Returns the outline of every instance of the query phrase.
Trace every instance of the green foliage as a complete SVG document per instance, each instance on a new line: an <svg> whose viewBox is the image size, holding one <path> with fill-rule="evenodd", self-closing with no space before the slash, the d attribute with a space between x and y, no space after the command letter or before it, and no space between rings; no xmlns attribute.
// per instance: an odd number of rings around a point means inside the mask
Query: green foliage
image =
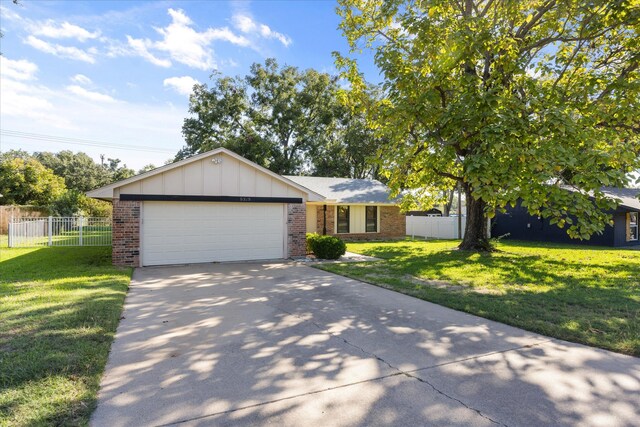
<svg viewBox="0 0 640 427"><path fill-rule="evenodd" d="M313 245L314 243L320 235L317 233L307 233L306 236L306 247L307 253L313 253Z"/></svg>
<svg viewBox="0 0 640 427"><path fill-rule="evenodd" d="M44 166L34 158L12 157L7 156L0 160L0 192L3 196L1 200L1 204L16 204L46 206L59 197L65 192L65 184L63 179L57 176L49 169Z"/></svg>
<svg viewBox="0 0 640 427"><path fill-rule="evenodd" d="M107 160L108 164L105 166L107 171L109 174L109 182L114 182L129 178L135 175L135 171L129 168L124 164L120 167L121 159L116 159L108 158Z"/></svg>
<svg viewBox="0 0 640 427"><path fill-rule="evenodd" d="M56 216L69 217L79 215L81 214L80 209L81 198L83 194L74 190L68 190L50 204L51 215Z"/></svg>
<svg viewBox="0 0 640 427"><path fill-rule="evenodd" d="M112 207L111 203L100 200L89 198L83 193L73 190L68 190L59 197L53 201L49 207L52 215L65 217L74 216L97 217L110 217L112 212Z"/></svg>
<svg viewBox="0 0 640 427"><path fill-rule="evenodd" d="M190 100L190 117L184 120L183 131L187 145L175 157L181 159L219 147L225 147L279 174L294 174L305 173L318 175L363 177L377 171L365 161L375 152L376 139L364 129L362 116L344 107L338 98L339 88L335 78L311 69L302 71L295 67L287 66L280 67L274 59L267 59L264 64L253 63L249 74L244 77L221 77L215 74L210 88L206 85L196 85Z"/></svg>
<svg viewBox="0 0 640 427"><path fill-rule="evenodd" d="M57 153L45 152L37 152L33 156L57 175L64 178L67 189L85 192L112 182L112 173L100 165L94 162L94 160L86 154L81 152L75 153L69 150L65 150Z"/></svg>
<svg viewBox="0 0 640 427"><path fill-rule="evenodd" d="M79 206L80 210L84 216L97 217L112 217L112 204L109 202L88 197L83 194L80 200Z"/></svg>
<svg viewBox="0 0 640 427"><path fill-rule="evenodd" d="M156 169L156 166L152 164L148 164L144 166L139 170L138 170L137 174L140 174Z"/></svg>
<svg viewBox="0 0 640 427"><path fill-rule="evenodd" d="M445 2L437 0L340 0L341 27L354 56L335 55L337 64L351 84L350 100L364 99L367 89L355 57L362 49L371 51L383 78L384 96L369 104L365 103L368 121L384 142L378 154L392 190L409 189L404 206L433 205L441 192L461 182L471 216L489 215L521 199L531 214L548 218L566 230L571 237L583 239L602 231L610 219L603 211L616 205L600 191L602 186L628 186L628 174L640 167L640 128L637 121L640 108L640 9L635 2L613 2L602 0L590 2L533 0L524 2L504 2L480 0ZM487 237L481 221L468 221L465 240L470 247ZM570 224L568 217L578 218Z"/></svg>
<svg viewBox="0 0 640 427"><path fill-rule="evenodd" d="M326 235L318 235L314 233L307 234L307 247L310 248L317 258L322 259L328 259L332 260L339 259L346 251L346 244L340 239L338 237Z"/></svg>

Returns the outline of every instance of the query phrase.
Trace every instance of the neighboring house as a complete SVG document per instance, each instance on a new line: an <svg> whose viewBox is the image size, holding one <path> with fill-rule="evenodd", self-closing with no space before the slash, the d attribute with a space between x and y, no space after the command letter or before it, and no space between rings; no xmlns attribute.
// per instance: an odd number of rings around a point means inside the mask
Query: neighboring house
<svg viewBox="0 0 640 427"><path fill-rule="evenodd" d="M390 198L390 191L388 187L377 180L367 179L333 178L298 176L284 176L288 179L324 197L322 201L308 200L306 212L307 217L306 224L307 232L315 232L322 234L335 235L348 240L369 240L395 238L403 238L406 233L406 226L405 215L401 213L396 201Z"/></svg>
<svg viewBox="0 0 640 427"><path fill-rule="evenodd" d="M571 239L566 232L566 228L562 229L555 225L550 224L548 220L530 215L519 203L513 208L509 207L506 213L497 213L492 222L492 228L491 232L493 236L501 236L507 234L510 239L596 245L618 247L640 245L638 222L640 214L640 201L637 197L640 193L640 189L631 189L604 187L603 192L610 197L621 201L617 209L609 212L612 216L613 225L607 225L603 233L594 235L588 240Z"/></svg>
<svg viewBox="0 0 640 427"><path fill-rule="evenodd" d="M268 170L224 148L218 148L88 192L88 196L113 202L113 227L112 231L113 263L117 265L138 266L245 260L279 259L306 255L306 203L322 202L324 197L290 180Z"/></svg>

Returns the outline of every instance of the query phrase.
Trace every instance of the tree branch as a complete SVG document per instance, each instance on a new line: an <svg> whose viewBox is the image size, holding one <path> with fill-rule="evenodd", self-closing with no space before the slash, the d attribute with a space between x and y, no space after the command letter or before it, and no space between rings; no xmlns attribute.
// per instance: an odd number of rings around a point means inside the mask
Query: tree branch
<svg viewBox="0 0 640 427"><path fill-rule="evenodd" d="M524 39L530 30L541 20L544 15L556 5L556 0L550 0L545 4L540 7L529 23L525 24L519 28L515 35L516 39Z"/></svg>

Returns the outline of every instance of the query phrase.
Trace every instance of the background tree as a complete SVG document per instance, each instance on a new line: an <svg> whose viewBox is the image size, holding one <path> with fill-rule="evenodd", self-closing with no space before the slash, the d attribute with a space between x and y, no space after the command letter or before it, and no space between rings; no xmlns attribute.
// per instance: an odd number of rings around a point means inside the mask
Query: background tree
<svg viewBox="0 0 640 427"><path fill-rule="evenodd" d="M0 161L0 194L2 194L2 204L13 204L46 206L62 195L66 190L63 178L57 176L49 169L44 166L34 158L6 157Z"/></svg>
<svg viewBox="0 0 640 427"><path fill-rule="evenodd" d="M109 178L109 182L114 182L125 179L129 178L135 175L135 170L128 168L125 163L120 167L121 160L116 158L117 159L107 158L107 164L103 166L108 173Z"/></svg>
<svg viewBox="0 0 640 427"><path fill-rule="evenodd" d="M445 2L437 0L340 0L341 27L354 53L363 48L373 50L375 63L383 75L385 97L367 110L370 124L378 129L387 141L380 153L384 170L388 172L392 189L411 188L409 204L419 199L434 199L433 195L460 182L466 197L467 215L466 234L460 249L488 249L486 218L520 199L529 212L549 219L566 229L571 237L584 238L601 231L610 219L602 210L616 205L600 191L601 186L627 186L629 172L639 168L640 54L639 9L636 1L613 1L535 0L523 2L476 0ZM366 89L355 59L336 55L337 62L351 82L354 96Z"/></svg>
<svg viewBox="0 0 640 427"><path fill-rule="evenodd" d="M377 159L377 152L382 143L382 139L377 136L372 128L367 124L365 115L361 113L363 100L368 104L372 103L378 94L378 88L370 86L366 92L362 94L363 99L357 105L347 100L349 92L339 91L338 96L341 106L336 108L336 112L333 130L333 134L325 139L325 143L317 146L311 156L312 175L332 177L371 178L384 180L384 176L380 174L380 165Z"/></svg>
<svg viewBox="0 0 640 427"><path fill-rule="evenodd" d="M34 157L38 160L46 167L52 170L57 175L63 177L67 188L81 192L85 192L107 184L111 181L110 173L86 154L82 152L74 153L68 150L64 150L57 153L45 152L40 152L34 153Z"/></svg>
<svg viewBox="0 0 640 427"><path fill-rule="evenodd" d="M141 174L152 170L158 168L154 165L152 164L148 164L144 166L139 170L138 170L137 174Z"/></svg>
<svg viewBox="0 0 640 427"><path fill-rule="evenodd" d="M328 176L362 177L375 173L376 169L365 162L366 157L375 153L373 137L360 116L342 106L338 98L339 88L335 77L311 69L302 71L295 67L288 66L280 67L274 59L267 59L264 64L254 64L246 77L220 77L215 75L211 87L197 84L190 99L190 117L184 120L183 131L187 145L175 157L180 159L219 147L225 147L277 173L284 174L318 174Z"/></svg>

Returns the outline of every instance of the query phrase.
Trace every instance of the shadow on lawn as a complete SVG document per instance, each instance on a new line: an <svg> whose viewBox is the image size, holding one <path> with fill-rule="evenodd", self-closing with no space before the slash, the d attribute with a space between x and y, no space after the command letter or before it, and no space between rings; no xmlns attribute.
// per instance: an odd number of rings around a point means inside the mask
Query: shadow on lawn
<svg viewBox="0 0 640 427"><path fill-rule="evenodd" d="M0 394L4 394L0 410L1 418L9 420L28 403L31 393L35 399L43 399L38 394L59 391L63 395L45 398L41 418L28 424L49 425L83 424L95 406L95 396L120 314L128 283L127 273L110 265L110 248L42 248L0 262L0 300L4 300L0 316ZM51 388L51 384L58 384L61 389Z"/></svg>
<svg viewBox="0 0 640 427"><path fill-rule="evenodd" d="M611 261L588 260L591 249L580 248L583 254L581 258L555 254L529 255L505 251L500 253L482 254L452 250L429 251L406 245L395 245L390 248L382 246L367 250L365 254L388 259L379 263L326 267L326 269L387 287L456 309L547 335L634 355L640 356L640 296L637 285L640 281L639 262L631 262L620 254ZM460 286L443 286L431 285L428 280L434 280ZM594 253L600 252L602 248L593 248ZM428 279L421 282L415 279Z"/></svg>

